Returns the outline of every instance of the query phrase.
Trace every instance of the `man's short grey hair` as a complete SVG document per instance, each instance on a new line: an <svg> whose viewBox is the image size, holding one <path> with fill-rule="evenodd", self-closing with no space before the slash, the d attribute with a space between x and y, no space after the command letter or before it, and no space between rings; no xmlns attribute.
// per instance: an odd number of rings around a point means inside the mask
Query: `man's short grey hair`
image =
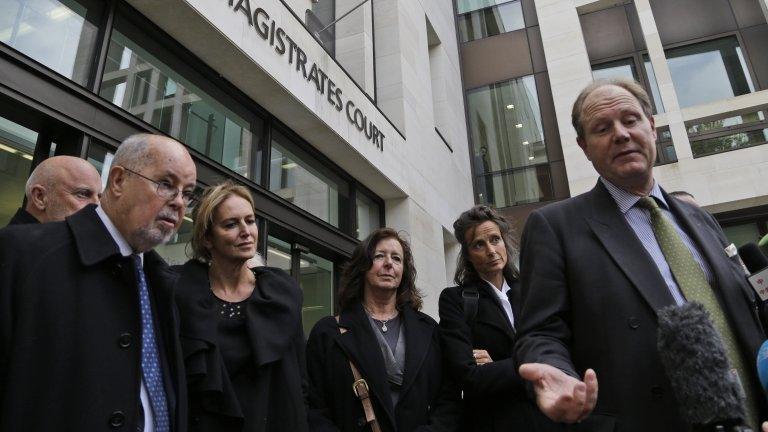
<svg viewBox="0 0 768 432"><path fill-rule="evenodd" d="M142 133L132 135L125 139L119 146L115 154L112 162L112 166L119 165L135 171L137 171L143 168L153 161L154 157L150 151L149 141L154 135Z"/></svg>
<svg viewBox="0 0 768 432"><path fill-rule="evenodd" d="M610 85L619 87L627 91L635 97L642 109L645 116L650 120L653 116L653 111L651 102L649 96L641 84L631 79L619 77L616 78L602 79L595 80L581 91L573 105L571 118L573 126L577 133L577 138L584 138L584 126L582 122L582 112L584 103L589 95L594 91L601 87Z"/></svg>

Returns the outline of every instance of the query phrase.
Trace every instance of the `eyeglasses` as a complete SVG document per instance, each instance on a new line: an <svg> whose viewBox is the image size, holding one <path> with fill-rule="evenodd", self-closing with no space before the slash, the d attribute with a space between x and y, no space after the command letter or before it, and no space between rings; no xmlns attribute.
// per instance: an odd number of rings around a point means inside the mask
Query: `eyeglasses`
<svg viewBox="0 0 768 432"><path fill-rule="evenodd" d="M197 204L198 198L194 191L188 191L190 190L182 191L175 187L167 181L156 181L128 168L123 166L123 169L144 179L155 184L156 188L156 194L161 198L169 201L175 199L180 193L183 201L187 207L193 207Z"/></svg>

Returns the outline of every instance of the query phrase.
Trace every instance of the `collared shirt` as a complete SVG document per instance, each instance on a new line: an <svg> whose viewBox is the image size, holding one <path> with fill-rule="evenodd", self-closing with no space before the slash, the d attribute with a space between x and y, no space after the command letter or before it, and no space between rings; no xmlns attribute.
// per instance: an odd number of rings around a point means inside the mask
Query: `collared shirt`
<svg viewBox="0 0 768 432"><path fill-rule="evenodd" d="M502 278L503 282L501 290L497 288L490 282L486 280L485 282L490 286L498 298L507 316L509 322L514 330L514 316L510 301L507 295L511 288L505 279Z"/></svg>
<svg viewBox="0 0 768 432"><path fill-rule="evenodd" d="M121 255L125 257L132 255L134 251L127 241L104 211L100 204L96 208L97 214L119 248ZM145 382L142 375L140 385L140 398L144 415L144 426L142 430L145 432L154 432L153 414ZM143 265L143 253L138 253L139 256Z"/></svg>
<svg viewBox="0 0 768 432"><path fill-rule="evenodd" d="M685 304L685 298L673 276L670 268L659 246L653 231L649 210L636 205L641 197L628 192L614 185L606 179L601 177L601 181L615 201L626 221L633 230L656 265L677 305ZM708 282L712 285L714 281L712 272L708 264L695 244L688 235L681 227L674 215L670 210L658 184L654 180L654 185L649 195L656 200L663 214L672 224L686 246L702 269Z"/></svg>

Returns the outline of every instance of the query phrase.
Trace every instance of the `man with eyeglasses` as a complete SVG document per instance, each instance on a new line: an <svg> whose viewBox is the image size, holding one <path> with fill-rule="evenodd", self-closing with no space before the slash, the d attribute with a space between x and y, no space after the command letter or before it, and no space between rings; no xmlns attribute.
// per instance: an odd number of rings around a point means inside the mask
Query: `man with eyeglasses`
<svg viewBox="0 0 768 432"><path fill-rule="evenodd" d="M81 158L61 155L48 158L41 162L33 171L27 181L25 188L26 206L19 209L10 221L8 225L44 223L55 221L60 221L89 204L98 204L102 188L100 175L92 165Z"/></svg>
<svg viewBox="0 0 768 432"><path fill-rule="evenodd" d="M113 430L165 432L186 430L186 394L183 366L172 307L172 273L153 248L169 240L181 225L186 208L193 202L197 170L187 150L178 141L162 136L142 134L126 138L115 154L100 205L90 205L61 222L23 227L13 226L0 230L0 431L82 431Z"/></svg>

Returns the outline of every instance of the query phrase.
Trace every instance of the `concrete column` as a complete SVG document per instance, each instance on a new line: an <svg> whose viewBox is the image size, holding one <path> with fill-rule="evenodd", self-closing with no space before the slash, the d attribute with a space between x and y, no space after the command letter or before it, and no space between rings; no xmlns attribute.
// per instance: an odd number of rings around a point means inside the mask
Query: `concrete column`
<svg viewBox="0 0 768 432"><path fill-rule="evenodd" d="M686 129L682 117L674 86L662 44L651 8L649 0L635 0L634 4L637 9L640 22L648 51L649 56L656 78L660 95L665 109L670 131L678 160L692 159L692 153Z"/></svg>
<svg viewBox="0 0 768 432"><path fill-rule="evenodd" d="M362 0L335 0L335 13L336 19L342 18L334 26L335 36L335 56L337 60L365 92L373 96L375 83L374 75L373 36L372 8L371 0L360 6L348 15L341 18L345 14L360 4Z"/></svg>

